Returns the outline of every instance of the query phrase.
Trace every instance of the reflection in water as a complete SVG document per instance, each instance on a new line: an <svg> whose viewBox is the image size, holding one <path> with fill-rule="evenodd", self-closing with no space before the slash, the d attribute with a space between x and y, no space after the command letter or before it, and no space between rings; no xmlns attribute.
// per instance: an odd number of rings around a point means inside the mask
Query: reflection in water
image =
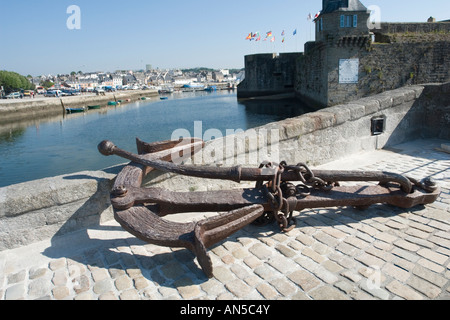
<svg viewBox="0 0 450 320"><path fill-rule="evenodd" d="M19 138L25 134L26 129L22 127L23 128L14 128L16 129L8 128L0 128L0 145L3 143L13 143Z"/></svg>
<svg viewBox="0 0 450 320"><path fill-rule="evenodd" d="M253 99L239 100L238 103L244 106L247 114L258 115L262 115L271 116L272 121L280 121L289 118L297 117L310 112L316 111L301 103L298 99L294 98L286 98L281 100L269 99ZM252 127L252 124L249 124L249 127Z"/></svg>
<svg viewBox="0 0 450 320"><path fill-rule="evenodd" d="M89 111L83 114L63 115L42 119L4 125L0 126L0 187L27 181L88 170L97 170L127 162L119 157L103 157L97 150L98 143L103 140L112 140L117 146L130 151L136 151L135 137L150 142L165 140L170 140L175 131L181 129L189 132L191 136L198 136L205 139L206 132L212 129L225 135L228 130L245 130L288 118L297 116L309 111L295 99L277 100L250 100L238 102L236 93L224 91L210 93L202 92L170 95L168 100L154 99ZM201 123L201 130L196 130L195 123Z"/></svg>

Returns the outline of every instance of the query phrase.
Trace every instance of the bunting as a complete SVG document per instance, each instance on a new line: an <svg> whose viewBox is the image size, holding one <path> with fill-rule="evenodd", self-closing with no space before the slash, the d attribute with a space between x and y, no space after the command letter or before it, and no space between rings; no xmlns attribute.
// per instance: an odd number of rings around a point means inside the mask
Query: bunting
<svg viewBox="0 0 450 320"><path fill-rule="evenodd" d="M270 43L271 41L272 43L276 41L276 37L274 35L272 31L268 31L267 33L266 31L266 36L263 40L260 33L261 32L254 32L256 33L250 32L245 39L251 41L256 41L254 42L261 41L266 41L270 39ZM281 42L284 43L285 43L286 39L286 33L284 29L281 33ZM297 34L297 29L295 29L292 34L292 36L296 36Z"/></svg>

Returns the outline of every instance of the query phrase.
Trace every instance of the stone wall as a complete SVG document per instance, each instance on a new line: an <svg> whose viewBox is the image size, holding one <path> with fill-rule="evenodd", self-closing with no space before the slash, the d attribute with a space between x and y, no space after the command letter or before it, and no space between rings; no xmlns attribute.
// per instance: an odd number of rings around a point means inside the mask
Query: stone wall
<svg viewBox="0 0 450 320"><path fill-rule="evenodd" d="M73 96L58 98L44 98L38 97L34 99L26 98L19 100L0 100L0 124L33 119L52 116L61 114L64 110L63 106L67 108L73 108L86 107L90 105L99 105L106 106L109 101L129 99L133 101L139 100L142 97L153 97L158 95L157 90L134 90L130 91L113 93L108 93L104 96L88 95Z"/></svg>
<svg viewBox="0 0 450 320"><path fill-rule="evenodd" d="M294 93L295 77L295 67L296 60L302 53L283 53L281 54L263 54L249 55L245 57L245 65L246 75L245 80L238 85L238 98L245 98L254 97L275 95L279 94Z"/></svg>
<svg viewBox="0 0 450 320"><path fill-rule="evenodd" d="M309 164L312 168L321 164L367 150L373 150L420 138L436 137L450 139L450 83L441 85L409 86L318 111L267 125L207 143L203 153L199 155L203 164L214 166L240 165L254 167L264 160L279 162L284 160L291 164L302 162ZM109 200L109 194L115 177L121 168L120 166L97 172L83 172L14 185L0 189L0 251L51 238L88 227L94 227L113 218L113 212ZM247 186L245 183L239 184L229 182L197 179L170 174L156 174L151 176L153 185L176 191L197 191L216 190ZM383 118L385 122L383 135L372 135L371 128L372 118Z"/></svg>
<svg viewBox="0 0 450 320"><path fill-rule="evenodd" d="M425 28L429 24L384 24L382 29L377 34L378 40L382 39L383 42L377 42L367 45L357 37L347 38L338 43L331 44L322 43L308 44L304 56L300 57L297 64L296 91L298 97L316 109L340 104L357 99L412 84L435 83L442 83L450 81L450 33L446 28L442 27L436 31ZM339 59L359 59L358 83L347 84L339 83ZM440 24L432 24L436 29L440 25L446 26L450 24L444 23ZM421 30L416 32L404 30Z"/></svg>

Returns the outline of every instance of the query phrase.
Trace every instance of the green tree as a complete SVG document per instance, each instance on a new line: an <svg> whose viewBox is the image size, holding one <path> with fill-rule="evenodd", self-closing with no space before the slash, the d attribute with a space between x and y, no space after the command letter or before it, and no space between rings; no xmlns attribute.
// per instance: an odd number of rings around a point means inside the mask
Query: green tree
<svg viewBox="0 0 450 320"><path fill-rule="evenodd" d="M46 81L41 81L40 85L44 87L46 89L47 89L53 86L54 84L54 83L48 80L44 80Z"/></svg>
<svg viewBox="0 0 450 320"><path fill-rule="evenodd" d="M2 70L4 71L0 71L0 86L3 86L6 92L10 92L20 90L31 90L35 89L35 87L26 77L14 72L6 71Z"/></svg>

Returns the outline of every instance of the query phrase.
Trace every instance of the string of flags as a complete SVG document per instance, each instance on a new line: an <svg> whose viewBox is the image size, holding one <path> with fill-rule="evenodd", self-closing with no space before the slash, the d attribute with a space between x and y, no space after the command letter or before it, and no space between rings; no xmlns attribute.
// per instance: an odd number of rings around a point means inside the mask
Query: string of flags
<svg viewBox="0 0 450 320"><path fill-rule="evenodd" d="M259 31L254 33L250 32L246 38L245 37L246 40L258 42L259 41L266 41L275 42L276 37L275 36L272 31L267 31L264 39L262 39L261 34ZM308 21L312 21L318 18L321 13L320 10L318 13L314 15L314 18L311 13L308 14L307 19ZM286 39L286 34L284 29L281 33L281 42L284 43ZM297 29L295 29L292 33L293 37L297 35Z"/></svg>
<svg viewBox="0 0 450 320"><path fill-rule="evenodd" d="M260 32L254 32L256 33L250 32L246 38L246 40L253 41L266 41L275 42L276 37L275 36L272 31L268 31L270 32L266 32L266 35L264 39L262 39ZM286 34L284 30L281 32L282 42L285 42L285 36ZM293 32L293 36L295 36L297 34L297 30L296 28Z"/></svg>

